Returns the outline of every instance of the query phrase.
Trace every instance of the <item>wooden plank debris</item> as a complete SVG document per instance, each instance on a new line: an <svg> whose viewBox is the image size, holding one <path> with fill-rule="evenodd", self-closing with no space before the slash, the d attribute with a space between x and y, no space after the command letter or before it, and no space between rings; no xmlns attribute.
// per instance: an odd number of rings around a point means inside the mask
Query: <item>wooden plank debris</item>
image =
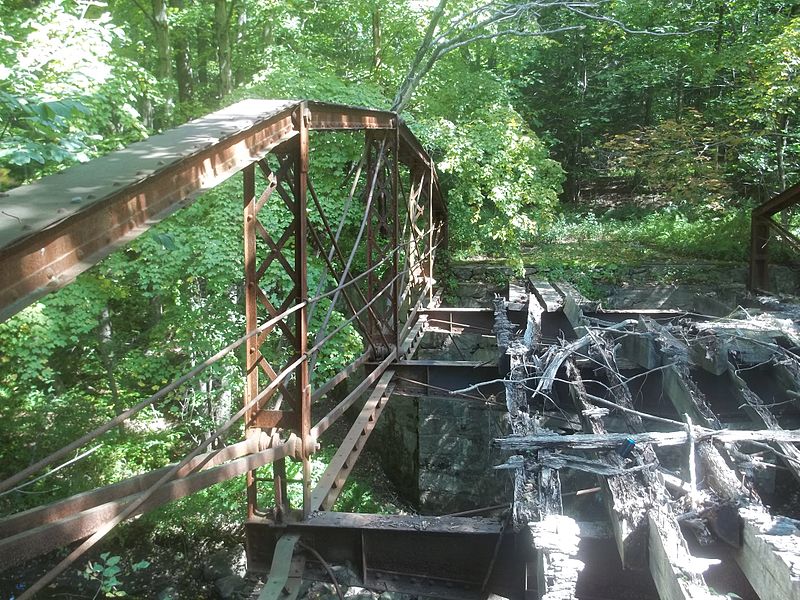
<svg viewBox="0 0 800 600"><path fill-rule="evenodd" d="M622 564L626 568L643 568L645 555L637 545L641 538L642 528L645 522L647 509L650 499L643 481L631 472L620 476L610 477L601 477L600 482L603 492L603 498L610 520ZM596 414L591 414L589 410L592 406L587 398L585 387L578 370L573 361L567 361L567 375L570 381L570 393L586 432L602 436L607 433L601 417ZM597 455L608 464L624 471L624 461L620 455L612 449Z"/></svg>
<svg viewBox="0 0 800 600"><path fill-rule="evenodd" d="M538 597L547 600L568 600L574 598L578 575L583 565L577 558L579 527L573 519L562 515L561 488L558 470L546 465L551 453L544 451L534 456L524 458L515 464L513 522L517 528L526 523L531 531L536 557L536 585ZM515 337L513 324L509 321L506 311L506 302L501 297L495 300L495 330L500 351L509 356L509 374L505 382L507 408L509 412L512 430L516 435L535 434L540 430L523 381L528 377L528 358L540 343L542 310L536 306L538 302L531 293L528 297L528 321L523 339ZM553 535L553 530L573 531L570 545L562 537ZM526 589L531 584L526 578ZM536 371L535 360L532 365Z"/></svg>
<svg viewBox="0 0 800 600"><path fill-rule="evenodd" d="M648 512L649 531L648 540L648 551L650 570L661 600L679 600L721 598L727 597L711 592L702 578L702 573L714 562L691 556L676 519L668 511L653 509Z"/></svg>
<svg viewBox="0 0 800 600"><path fill-rule="evenodd" d="M582 562L574 558L577 554L580 540L580 529L577 523L571 518L561 515L550 514L539 521L530 523L529 526L537 553L537 569L539 580L539 599L544 600L568 600L574 598L578 577L584 566Z"/></svg>
<svg viewBox="0 0 800 600"><path fill-rule="evenodd" d="M752 490L744 487L734 471L728 465L716 447L709 442L698 444L698 457L705 471L708 483L721 500L738 506L738 515L741 520L741 546L732 555L753 588L761 599L800 600L800 522L780 516L770 515Z"/></svg>
<svg viewBox="0 0 800 600"><path fill-rule="evenodd" d="M704 395L694 382L690 374L690 352L688 346L682 341L677 339L665 326L661 325L650 319L643 319L645 330L653 335L658 349L662 356L662 374L664 391L674 406L678 414L682 416L688 414L693 422L712 429L722 429L722 424L707 404Z"/></svg>
<svg viewBox="0 0 800 600"><path fill-rule="evenodd" d="M564 436L551 432L532 435L497 438L493 441L500 449L513 451L560 450L576 450L593 451L617 448L629 439L637 445L648 444L659 447L681 446L688 442L688 433L684 431L629 433L609 433L601 435L589 434L579 434ZM749 442L800 442L800 430L734 430L730 429L714 430L696 427L694 436L696 441L715 440L724 443Z"/></svg>
<svg viewBox="0 0 800 600"><path fill-rule="evenodd" d="M738 405L743 407L756 426L776 431L782 431L783 429L776 418L762 400L749 388L747 384L736 372L734 366L730 365L728 375L733 385L735 398ZM800 451L792 442L775 442L779 450L778 456L799 482L800 480Z"/></svg>
<svg viewBox="0 0 800 600"><path fill-rule="evenodd" d="M330 510L343 490L345 483L364 447L391 395L393 388L392 379L395 373L393 369L387 369L373 389L364 406L331 460L311 494L311 511L321 510Z"/></svg>
<svg viewBox="0 0 800 600"><path fill-rule="evenodd" d="M528 279L532 293L538 300L546 312L555 312L561 308L563 304L563 300L562 295L545 280L530 276Z"/></svg>

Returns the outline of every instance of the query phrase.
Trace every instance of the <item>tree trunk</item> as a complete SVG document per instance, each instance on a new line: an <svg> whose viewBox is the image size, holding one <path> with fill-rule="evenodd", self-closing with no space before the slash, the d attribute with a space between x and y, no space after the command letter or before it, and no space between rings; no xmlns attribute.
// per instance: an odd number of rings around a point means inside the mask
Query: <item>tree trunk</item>
<svg viewBox="0 0 800 600"><path fill-rule="evenodd" d="M675 83L676 87L675 120L681 122L684 103L684 73L682 65L678 70Z"/></svg>
<svg viewBox="0 0 800 600"><path fill-rule="evenodd" d="M185 36L179 34L174 41L176 68L176 76L179 102L183 103L191 100L193 96L193 79L194 75L192 70L189 49ZM184 0L171 0L171 7L179 9L184 9Z"/></svg>
<svg viewBox="0 0 800 600"><path fill-rule="evenodd" d="M205 35L202 34L198 36L196 41L197 45L197 57L199 58L197 66L197 82L200 88L204 90L209 85L208 62L208 58L207 60L209 49Z"/></svg>
<svg viewBox="0 0 800 600"><path fill-rule="evenodd" d="M372 17L372 38L373 46L372 67L376 72L382 65L382 39L381 32L380 9L377 3L373 4Z"/></svg>
<svg viewBox="0 0 800 600"><path fill-rule="evenodd" d="M162 91L166 100L162 125L168 125L171 119L174 102L172 95L172 61L169 34L169 26L166 0L151 0L153 13L152 18L157 55L157 62L156 75L160 83L164 85Z"/></svg>
<svg viewBox="0 0 800 600"><path fill-rule="evenodd" d="M778 116L778 129L776 139L776 146L778 189L779 193L785 191L787 186L786 181L785 151L786 147L786 137L788 133L789 119L789 115L785 113ZM790 223L791 213L789 209L786 209L781 212L781 222L783 226L788 228Z"/></svg>
<svg viewBox="0 0 800 600"><path fill-rule="evenodd" d="M124 409L120 402L118 387L115 377L115 373L113 353L113 335L111 323L111 313L107 306L102 309L98 332L98 354L106 374L108 386L111 394L112 404L114 408L114 413L119 414Z"/></svg>
<svg viewBox="0 0 800 600"><path fill-rule="evenodd" d="M152 130L154 127L154 112L152 102L148 94L148 90L145 89L139 103L139 111L143 125L148 130Z"/></svg>
<svg viewBox="0 0 800 600"><path fill-rule="evenodd" d="M246 6L243 2L239 8L239 12L236 24L236 33L235 37L236 41L236 47L244 43L244 38L247 31L247 23L248 19L247 15ZM238 86L245 82L247 75L242 66L243 62L238 60L239 64L235 70L234 75L234 83Z"/></svg>
<svg viewBox="0 0 800 600"><path fill-rule="evenodd" d="M726 0L717 0L716 10L717 8L717 22L715 26L715 32L716 36L715 45L715 53L720 54L723 45L724 29L724 18L727 12L727 4Z"/></svg>
<svg viewBox="0 0 800 600"><path fill-rule="evenodd" d="M218 88L220 98L229 94L233 88L233 81L231 59L229 16L228 4L226 0L214 0L214 23L217 46L217 55L219 71Z"/></svg>

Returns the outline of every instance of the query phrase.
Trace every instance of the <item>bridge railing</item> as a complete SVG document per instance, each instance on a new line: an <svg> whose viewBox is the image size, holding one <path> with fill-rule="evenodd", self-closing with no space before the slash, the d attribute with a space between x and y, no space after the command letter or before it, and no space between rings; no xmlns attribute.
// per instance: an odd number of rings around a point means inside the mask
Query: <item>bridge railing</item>
<svg viewBox="0 0 800 600"><path fill-rule="evenodd" d="M246 334L165 387L99 427L0 483L0 493L10 493L32 476L53 465L150 406L169 399L168 395L237 349L244 347L246 380L243 406L176 464L0 520L0 565L7 567L76 540L87 538L22 597L27 597L45 586L123 520L232 477L247 474L248 515L262 514L269 507L277 517L293 512L307 516L311 506L310 462L325 431L376 382L403 351L405 338L412 330L418 309L433 300L435 249L446 242L446 213L433 163L410 132L393 113L307 102L280 102L271 113L232 137L200 146L197 156L177 158L176 162L103 198L90 208L97 222L120 218L125 210L134 210L121 236L106 235L104 244L94 241L91 256L74 229L87 225L82 211L21 237L11 234L9 245L0 249L0 265L19 258L14 268L21 279L0 279L0 301L6 316L44 293L38 283L45 260L52 290L69 281L79 270L90 266L123 240L156 221L146 204L124 201L144 195L164 213L207 186L212 171L217 182L239 170L243 171L244 275ZM335 223L312 184L309 133L312 129L323 131L365 130L364 154L356 170L345 206L353 205L362 216L353 239L341 235L348 207ZM345 328L351 328L364 341L364 353L318 386L312 377L319 357ZM360 369L367 370L356 387L323 416L311 411L328 392ZM291 507L287 486L286 459L303 463L303 506ZM271 464L275 507L259 506L260 467ZM309 291L309 259L313 253L324 263L328 284ZM209 452L209 448L224 445L239 422L244 422L244 440ZM77 242L59 259L51 244L64 246L64 236ZM316 331L309 330L312 312L327 311ZM333 311L342 314L332 326ZM38 261L30 257L42 246ZM206 118L223 127L219 117ZM93 173L81 167L87 178Z"/></svg>

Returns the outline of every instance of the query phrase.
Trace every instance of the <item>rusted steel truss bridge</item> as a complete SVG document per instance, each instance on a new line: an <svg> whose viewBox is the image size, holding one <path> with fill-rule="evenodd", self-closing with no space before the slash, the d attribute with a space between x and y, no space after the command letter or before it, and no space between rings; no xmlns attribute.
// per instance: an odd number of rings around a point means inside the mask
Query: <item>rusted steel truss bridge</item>
<svg viewBox="0 0 800 600"><path fill-rule="evenodd" d="M303 577L324 576L319 549L329 561L350 561L359 565L364 586L442 598L485 598L496 592L509 598L572 597L574 578L559 593L560 579L571 577L574 563L568 547L596 543L607 551L616 544L625 565L632 561L624 493L613 485L607 496L622 507L609 507L612 529L584 522L562 531L546 509L546 490L560 490L550 447L536 436L513 397L526 407L529 400L513 380L515 363L528 361L547 328L584 332L598 315L582 309L579 301L564 293L553 307L543 284L532 283L518 299L515 289L493 309L441 308L434 278L434 257L447 241L447 211L433 161L401 119L391 112L309 101L247 100L106 156L11 191L0 198L0 318L5 319L46 294L70 283L76 276L204 192L242 171L245 327L242 337L148 398L0 483L0 494L13 489L169 395L235 350L245 354L246 380L242 407L178 463L0 520L0 572L58 548L70 547L69 554L18 598L33 597L123 521L233 477L247 478L246 538L249 568L270 572L259 599L295 598ZM489 380L505 391L517 442L526 439L537 459L536 482L527 481L519 464L513 510L516 516L535 495L540 526L525 531L473 514L434 517L350 514L331 511L395 387L409 393L482 386ZM352 244L344 245L340 215L328 215L314 188L313 136L330 131L364 132L364 152L341 199L345 214L353 204L363 216ZM498 381L497 364L412 359L424 331L497 333L498 347L512 360ZM650 567L661 598L694 598L684 567L680 532L653 522L673 518L654 509L647 513L651 531L667 531L650 539L650 556L665 555ZM325 382L314 381L314 365L321 350L346 326L354 326L364 341L364 353ZM313 487L309 464L326 432L353 406L361 408L320 480ZM758 525L751 525L750 561L767 560L780 584L800 599L800 577L768 542L760 543ZM773 224L769 207L754 220L753 286L766 287L765 228ZM309 332L309 314L324 300L347 316L344 324ZM302 504L292 507L288 492L287 459L303 463ZM335 286L310 288L307 259L313 253L323 261ZM350 392L324 414L319 414L323 399L348 378ZM276 269L291 282L277 299L263 290ZM581 407L592 401L573 366L570 393ZM263 507L258 492L271 485L275 504ZM588 433L606 434L597 418L584 424ZM272 464L271 478L258 469Z"/></svg>

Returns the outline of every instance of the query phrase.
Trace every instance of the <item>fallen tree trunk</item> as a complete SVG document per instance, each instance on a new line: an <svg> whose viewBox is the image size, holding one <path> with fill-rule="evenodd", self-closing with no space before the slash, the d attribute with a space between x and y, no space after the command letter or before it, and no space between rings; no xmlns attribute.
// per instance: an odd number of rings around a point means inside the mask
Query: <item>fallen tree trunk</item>
<svg viewBox="0 0 800 600"><path fill-rule="evenodd" d="M688 443L689 439L688 433L684 430L671 432L648 432L633 434L621 433L560 435L552 433L497 438L493 441L500 449L512 451L566 450L585 450L589 451L618 448L629 439L636 444L649 444L659 447L676 446ZM697 427L694 434L695 441L714 440L725 443L746 442L800 442L800 430L712 430Z"/></svg>

